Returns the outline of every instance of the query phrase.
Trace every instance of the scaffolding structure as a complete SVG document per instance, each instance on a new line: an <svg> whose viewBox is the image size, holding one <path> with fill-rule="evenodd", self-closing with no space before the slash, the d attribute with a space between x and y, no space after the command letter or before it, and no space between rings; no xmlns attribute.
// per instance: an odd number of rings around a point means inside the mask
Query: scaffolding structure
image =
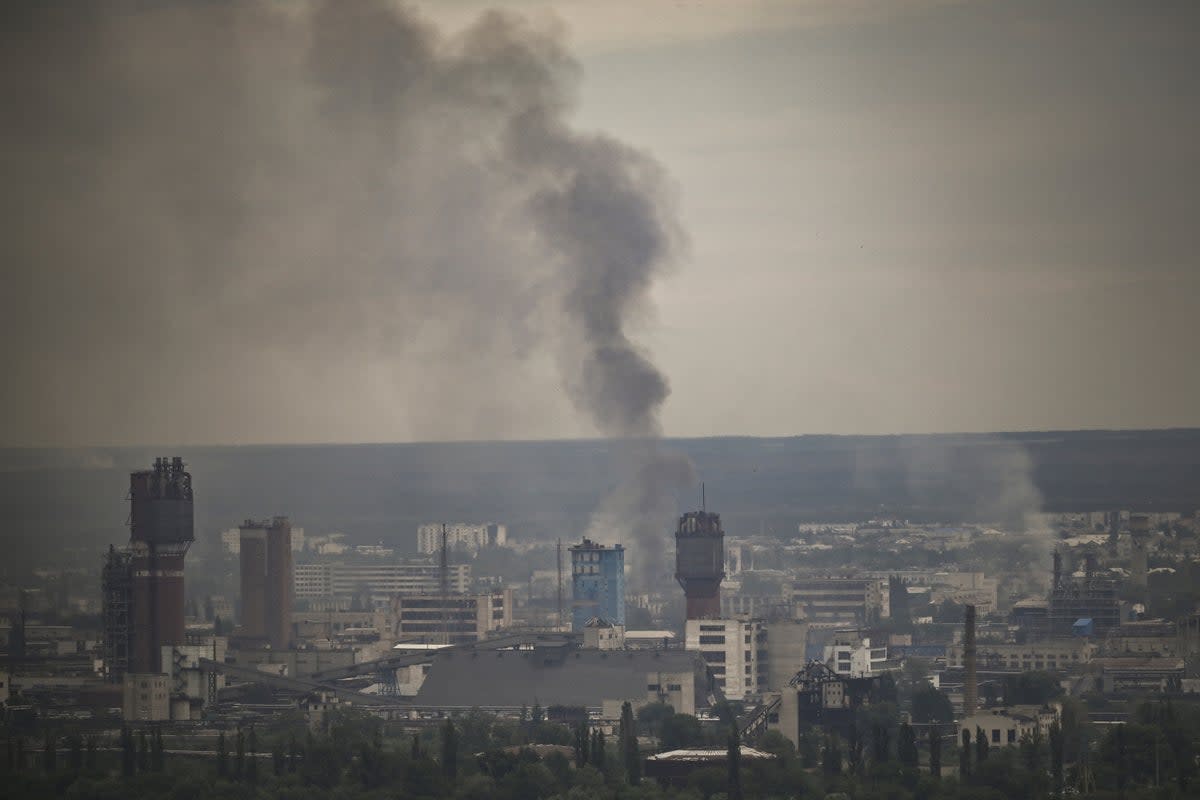
<svg viewBox="0 0 1200 800"><path fill-rule="evenodd" d="M126 550L119 550L111 545L105 555L102 569L103 635L103 672L106 682L120 683L129 669L132 637L132 600L133 582L131 553Z"/></svg>

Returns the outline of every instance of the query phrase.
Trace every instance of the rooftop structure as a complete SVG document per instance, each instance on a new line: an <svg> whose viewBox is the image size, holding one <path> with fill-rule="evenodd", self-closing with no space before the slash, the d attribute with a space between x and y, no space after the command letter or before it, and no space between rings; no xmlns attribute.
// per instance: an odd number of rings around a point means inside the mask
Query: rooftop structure
<svg viewBox="0 0 1200 800"><path fill-rule="evenodd" d="M717 618L721 616L720 585L725 576L724 565L724 534L719 514L703 511L687 512L680 517L675 535L676 545L676 579L684 590L686 601L686 620Z"/></svg>
<svg viewBox="0 0 1200 800"><path fill-rule="evenodd" d="M450 709L516 709L538 705L582 706L595 710L615 702L632 701L635 707L651 702L668 702L679 713L695 714L698 707L707 706L710 692L708 670L698 654L683 651L641 650L612 651L578 649L565 643L554 646L537 646L530 649L456 652L450 649L431 653L430 670L415 700L417 705Z"/></svg>

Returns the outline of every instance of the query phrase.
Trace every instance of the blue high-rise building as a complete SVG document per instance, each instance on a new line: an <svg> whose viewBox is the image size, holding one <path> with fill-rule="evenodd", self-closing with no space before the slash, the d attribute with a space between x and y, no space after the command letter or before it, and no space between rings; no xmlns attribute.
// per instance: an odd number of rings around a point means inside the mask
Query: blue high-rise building
<svg viewBox="0 0 1200 800"><path fill-rule="evenodd" d="M572 569L572 631L581 631L590 618L601 618L615 625L625 625L625 604L624 551L621 545L608 546L599 544L585 538L581 543L570 548Z"/></svg>

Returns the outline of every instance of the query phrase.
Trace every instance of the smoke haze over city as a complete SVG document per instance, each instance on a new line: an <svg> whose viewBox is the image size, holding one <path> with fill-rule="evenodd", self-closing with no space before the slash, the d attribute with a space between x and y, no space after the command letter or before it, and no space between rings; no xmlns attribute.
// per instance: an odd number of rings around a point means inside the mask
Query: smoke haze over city
<svg viewBox="0 0 1200 800"><path fill-rule="evenodd" d="M963 2L810 3L611 5L510 2L500 14L466 1L411 7L381 3L6 4L2 80L13 121L0 133L9 224L4 239L3 356L8 378L0 440L11 445L385 441L603 436L901 432L1197 425L1198 379L1188 361L1197 278L1188 197L1197 180L1196 17L1191 5Z"/></svg>

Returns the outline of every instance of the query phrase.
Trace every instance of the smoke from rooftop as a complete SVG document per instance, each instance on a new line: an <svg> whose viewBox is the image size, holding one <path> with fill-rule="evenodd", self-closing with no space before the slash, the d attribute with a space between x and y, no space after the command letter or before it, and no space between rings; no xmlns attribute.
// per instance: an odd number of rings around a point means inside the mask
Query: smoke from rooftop
<svg viewBox="0 0 1200 800"><path fill-rule="evenodd" d="M688 462L661 454L654 444L669 383L634 337L651 310L646 297L654 279L678 260L682 243L668 182L653 158L607 135L577 131L568 123L581 73L556 26L489 11L462 32L443 33L409 10L380 1L330 2L303 5L249 2L13 4L6 8L0 74L12 121L0 134L13 206L2 252L12 290L0 298L1 343L12 386L0 418L5 440L32 443L312 440L302 432L352 430L360 414L404 420L378 439L533 438L597 433L630 441L630 479L605 506L623 528L666 538L647 518L690 473Z"/></svg>

